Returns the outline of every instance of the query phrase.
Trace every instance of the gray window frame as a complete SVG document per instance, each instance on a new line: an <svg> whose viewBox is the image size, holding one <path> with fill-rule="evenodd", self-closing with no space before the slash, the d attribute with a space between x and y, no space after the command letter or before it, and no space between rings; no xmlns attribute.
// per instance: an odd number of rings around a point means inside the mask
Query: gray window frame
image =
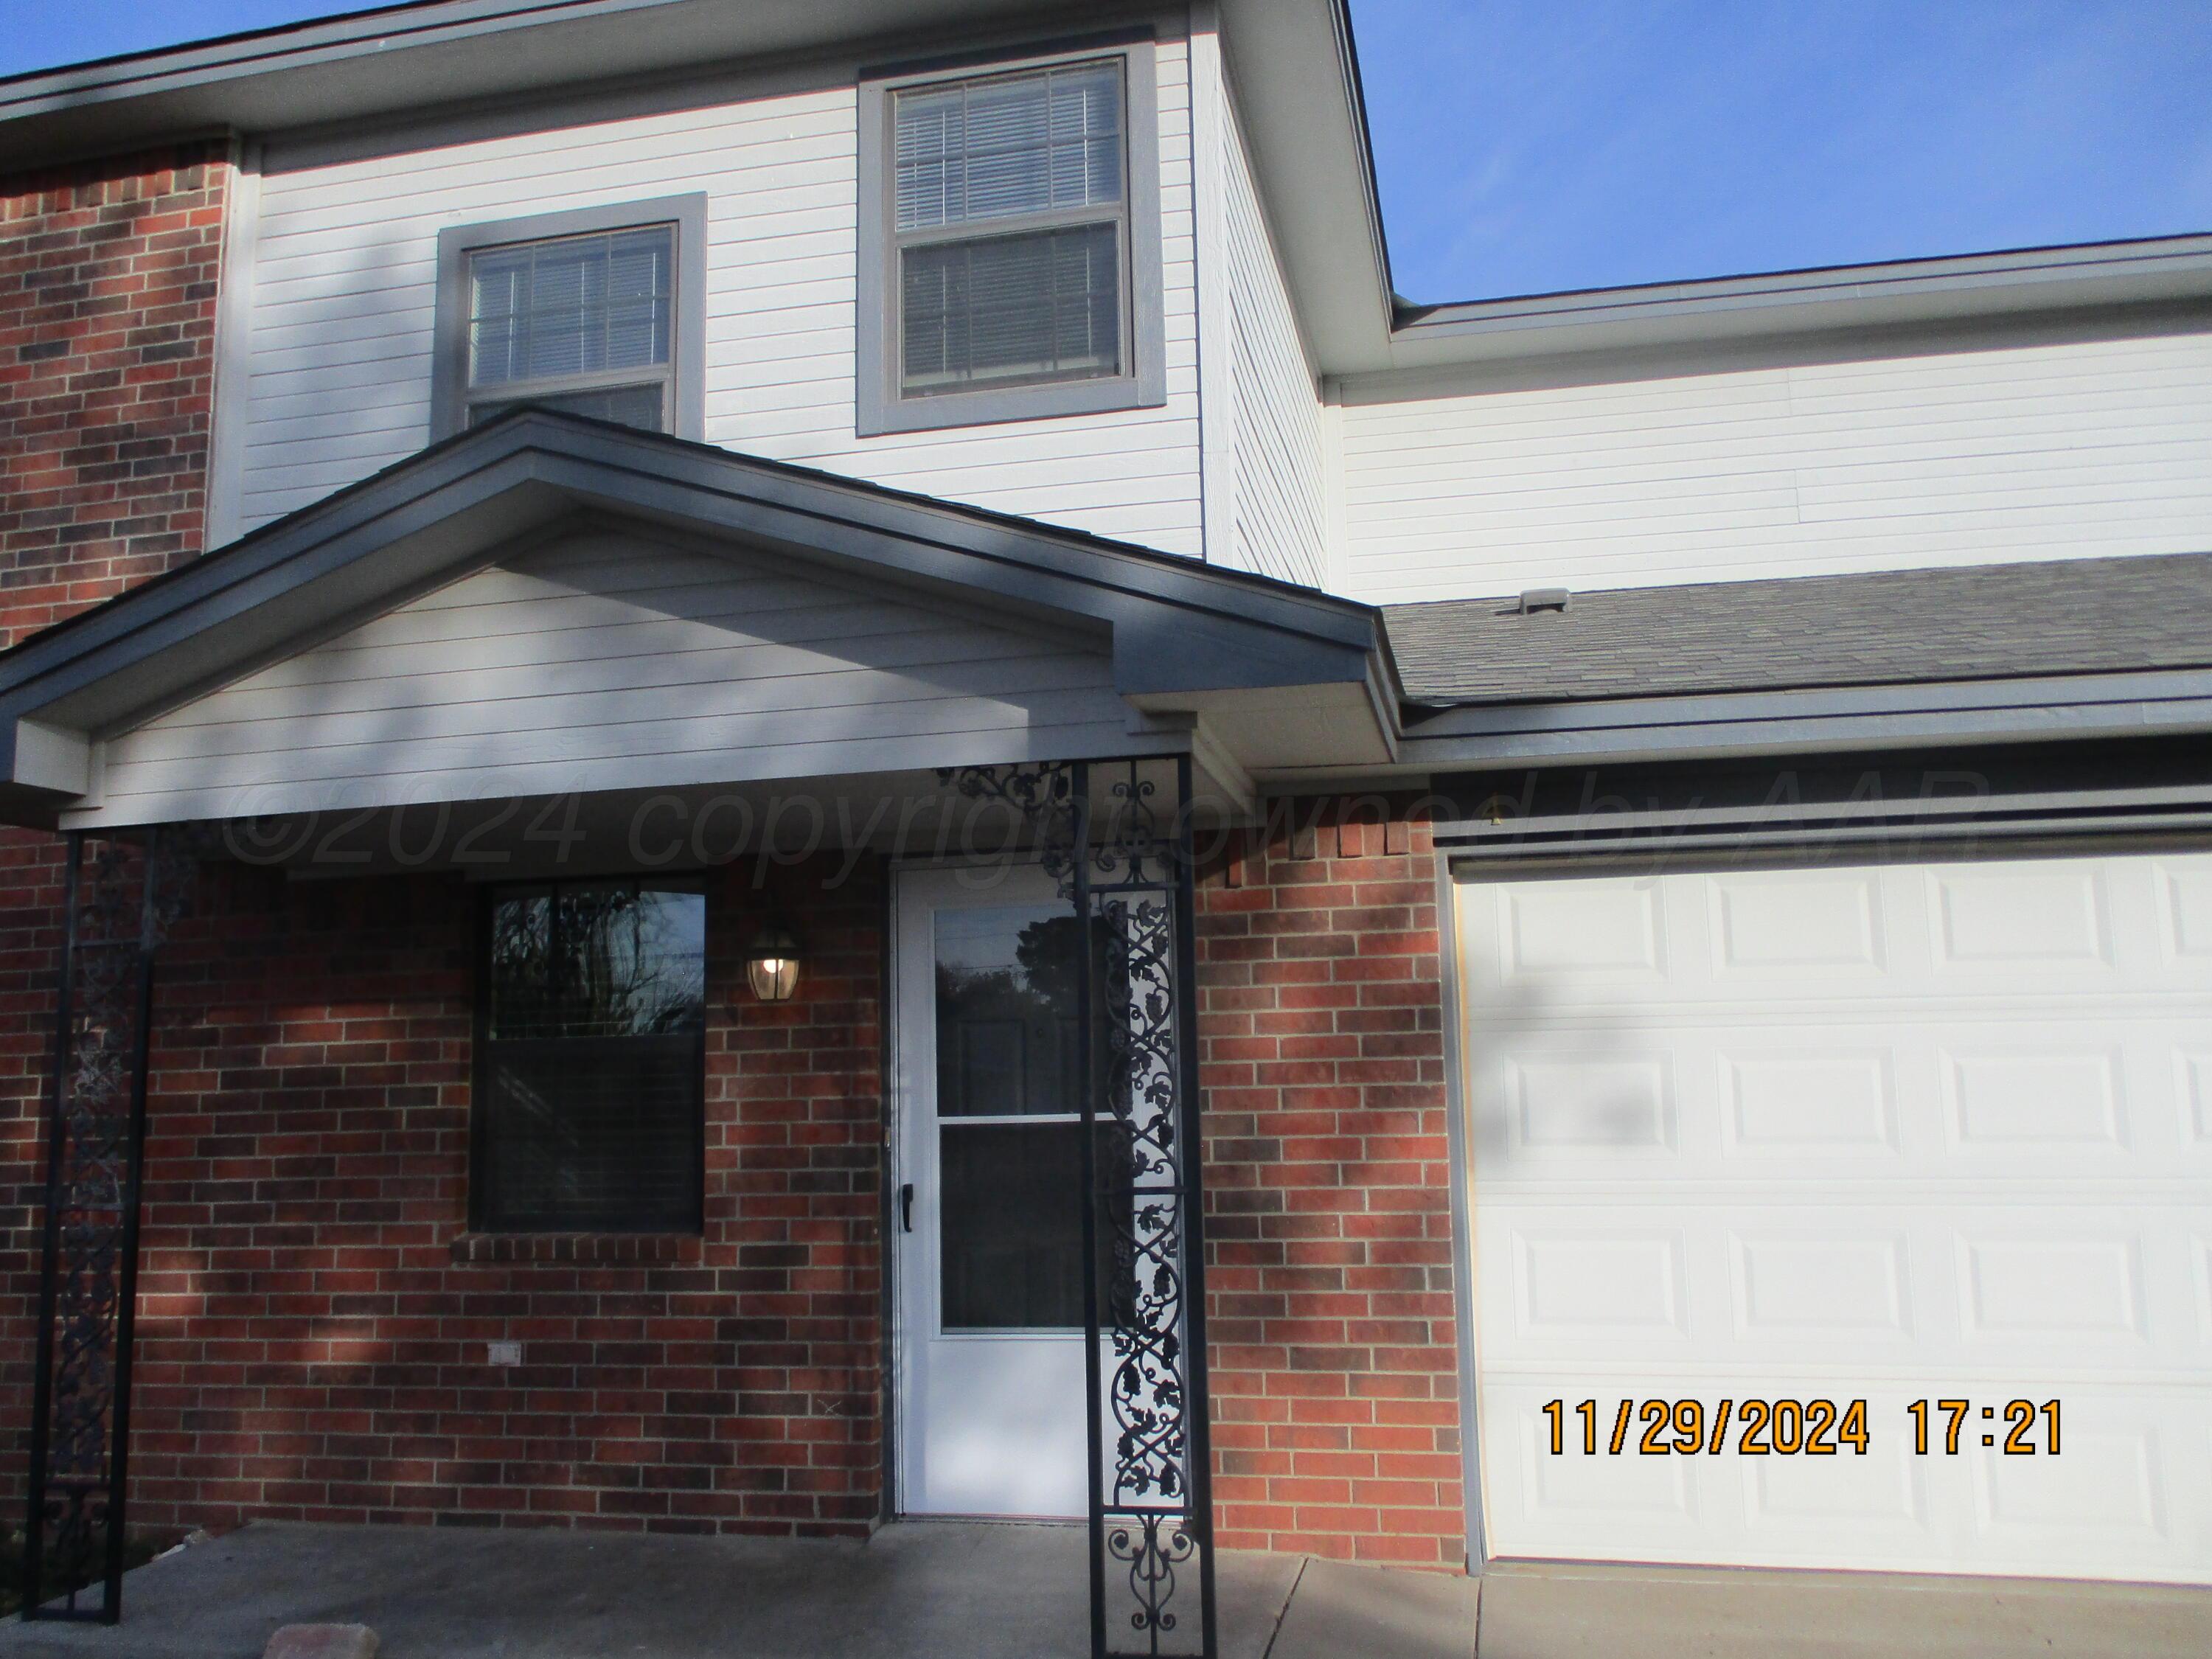
<svg viewBox="0 0 2212 1659"><path fill-rule="evenodd" d="M432 372L431 439L435 442L465 429L469 385L469 256L502 246L670 224L676 233L671 307L671 433L692 441L704 441L704 343L707 195L698 192L446 228L439 233ZM634 374L624 377L579 377L574 389L584 389L594 380L629 385L644 377Z"/></svg>
<svg viewBox="0 0 2212 1659"><path fill-rule="evenodd" d="M1165 405L1166 395L1158 118L1155 41L1149 32L1059 45L1050 49L863 70L858 84L859 240L855 434L862 437ZM1125 359L1123 372L1115 376L904 397L900 392L900 313L892 155L894 95L902 89L1104 58L1120 60L1123 67L1126 189L1121 208ZM971 232L977 240L995 233L981 222Z"/></svg>

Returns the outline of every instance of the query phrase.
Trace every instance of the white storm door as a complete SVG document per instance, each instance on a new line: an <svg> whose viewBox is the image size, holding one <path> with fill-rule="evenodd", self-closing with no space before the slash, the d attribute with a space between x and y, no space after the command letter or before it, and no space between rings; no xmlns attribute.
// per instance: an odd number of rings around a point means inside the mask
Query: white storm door
<svg viewBox="0 0 2212 1659"><path fill-rule="evenodd" d="M2212 854L2176 851L1468 880L1459 890L1473 1168L1481 1475L1494 1555L2212 1583ZM1608 1448L1621 1402L1744 1401L1867 1401L1868 1447L1820 1455L1666 1450L1643 1455L1640 1414L1616 1454ZM1911 1402L1967 1401L1958 1449L1916 1450ZM2045 1418L2019 1455L2002 1449L2009 1401L2062 1402L2062 1449L2051 1456ZM1587 1455L1577 1407L1595 1401L1599 1449ZM1564 1402L1565 1446L1554 1453L1545 1406Z"/></svg>
<svg viewBox="0 0 2212 1659"><path fill-rule="evenodd" d="M900 1505L906 1514L1073 1518L1086 1510L1079 1109L1074 983L1078 929L1073 908L1038 868L1024 866L901 872L896 918L896 1042L893 1231L898 1310Z"/></svg>

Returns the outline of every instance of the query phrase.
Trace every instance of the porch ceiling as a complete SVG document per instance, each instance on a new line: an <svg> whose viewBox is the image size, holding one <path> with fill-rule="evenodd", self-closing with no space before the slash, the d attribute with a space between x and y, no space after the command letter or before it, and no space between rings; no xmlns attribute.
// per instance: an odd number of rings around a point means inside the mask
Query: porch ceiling
<svg viewBox="0 0 2212 1659"><path fill-rule="evenodd" d="M989 731L971 721L839 733L843 747L774 754L704 727L688 759L657 771L652 756L603 734L625 763L550 781L544 767L505 782L483 774L516 760L484 735L428 757L403 789L352 774L319 806L371 807L617 787L675 786L1190 748L1232 793L1248 790L1251 769L1384 763L1395 739L1395 684L1376 611L1347 601L1039 524L570 416L528 410L441 444L0 654L0 818L42 826L254 816L307 805L298 791L230 791L247 773L234 730L210 738L204 766L192 733L221 725L204 707L225 698L298 726L302 750L331 745L332 693L272 703L262 681L376 678L288 672L308 653L349 650L370 661L398 611L453 606L456 583L527 580L547 549L590 535L626 537L656 559L727 569L731 584L781 579L784 602L960 619L936 648L948 660L1018 645L1032 661L1057 650L1070 665L1044 686L977 682L1012 711ZM632 726L699 718L697 696L710 686L720 719L741 723L795 707L788 691L755 704L758 672L668 677L656 671L623 689ZM739 647L770 654L791 641L774 631L705 635L697 612L638 613L632 661ZM387 744L451 738L421 718L428 697L366 703ZM477 667L474 659L439 656L428 623L408 634L385 679ZM850 707L905 695L875 653L854 652L843 685ZM124 804L151 756L173 775L143 811ZM520 759L604 762L574 737ZM746 622L750 607L724 599L704 622ZM573 663L540 662L557 690L574 684ZM453 707L496 694L456 678ZM656 686L667 691L665 712L638 702ZM498 658L491 667L512 676L533 665Z"/></svg>

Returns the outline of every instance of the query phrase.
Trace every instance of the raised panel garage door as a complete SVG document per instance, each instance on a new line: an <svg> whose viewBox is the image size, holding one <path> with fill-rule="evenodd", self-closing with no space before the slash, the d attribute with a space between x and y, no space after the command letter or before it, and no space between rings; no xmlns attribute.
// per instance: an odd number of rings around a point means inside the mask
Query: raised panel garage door
<svg viewBox="0 0 2212 1659"><path fill-rule="evenodd" d="M1458 893L1472 1168L1480 1476L1491 1555L2212 1582L2212 855L2193 852L1462 881ZM1867 1401L1866 1454L1742 1455L1734 1427L1723 1452L1640 1454L1641 1419L1610 1451L1620 1401L1699 1400L1708 1440L1719 1401ZM2011 1401L2061 1401L2059 1455L2049 1455L2039 1412L2027 1456L1983 1446ZM1910 1401L1969 1401L1957 1455L1942 1450L1948 1414L1932 1406L1931 1453L1915 1455ZM1594 1400L1599 1452L1584 1455L1580 1402ZM1551 1452L1550 1401L1563 1401L1563 1454Z"/></svg>

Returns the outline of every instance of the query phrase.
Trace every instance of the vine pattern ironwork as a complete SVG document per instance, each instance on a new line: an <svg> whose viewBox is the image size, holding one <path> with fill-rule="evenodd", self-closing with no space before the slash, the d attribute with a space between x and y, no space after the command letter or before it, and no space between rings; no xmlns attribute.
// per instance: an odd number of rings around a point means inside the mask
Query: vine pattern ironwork
<svg viewBox="0 0 2212 1659"><path fill-rule="evenodd" d="M188 898L196 846L181 834L154 832L143 848L105 839L88 861L82 835L70 836L64 890L64 926L48 1118L48 1170L24 1568L25 1619L118 1620L127 1466L130 1372L154 957ZM105 1583L97 1606L80 1600L94 1581Z"/></svg>
<svg viewBox="0 0 2212 1659"><path fill-rule="evenodd" d="M1090 1332L1094 1357L1103 1348L1111 1363L1093 1407L1111 1417L1091 1444L1093 1654L1121 1656L1109 1628L1133 1634L1146 1659L1171 1651L1216 1654L1204 1369L1201 1203L1194 1152L1195 1070L1187 1049L1192 1007L1191 872L1188 843L1188 761L1179 760L1175 811L1164 813L1156 781L1139 761L1119 762L1095 800L1097 763L1068 763L947 770L939 778L969 799L1005 804L1024 818L1042 863L1085 923L1085 961L1103 961L1093 1007L1103 1044L1086 1110L1105 1131L1088 1206L1093 1226L1106 1228L1111 1267L1107 1299ZM1102 1562L1116 1566L1127 1594L1122 1617L1109 1616ZM1200 1616L1194 1633L1177 1600L1194 1562Z"/></svg>

